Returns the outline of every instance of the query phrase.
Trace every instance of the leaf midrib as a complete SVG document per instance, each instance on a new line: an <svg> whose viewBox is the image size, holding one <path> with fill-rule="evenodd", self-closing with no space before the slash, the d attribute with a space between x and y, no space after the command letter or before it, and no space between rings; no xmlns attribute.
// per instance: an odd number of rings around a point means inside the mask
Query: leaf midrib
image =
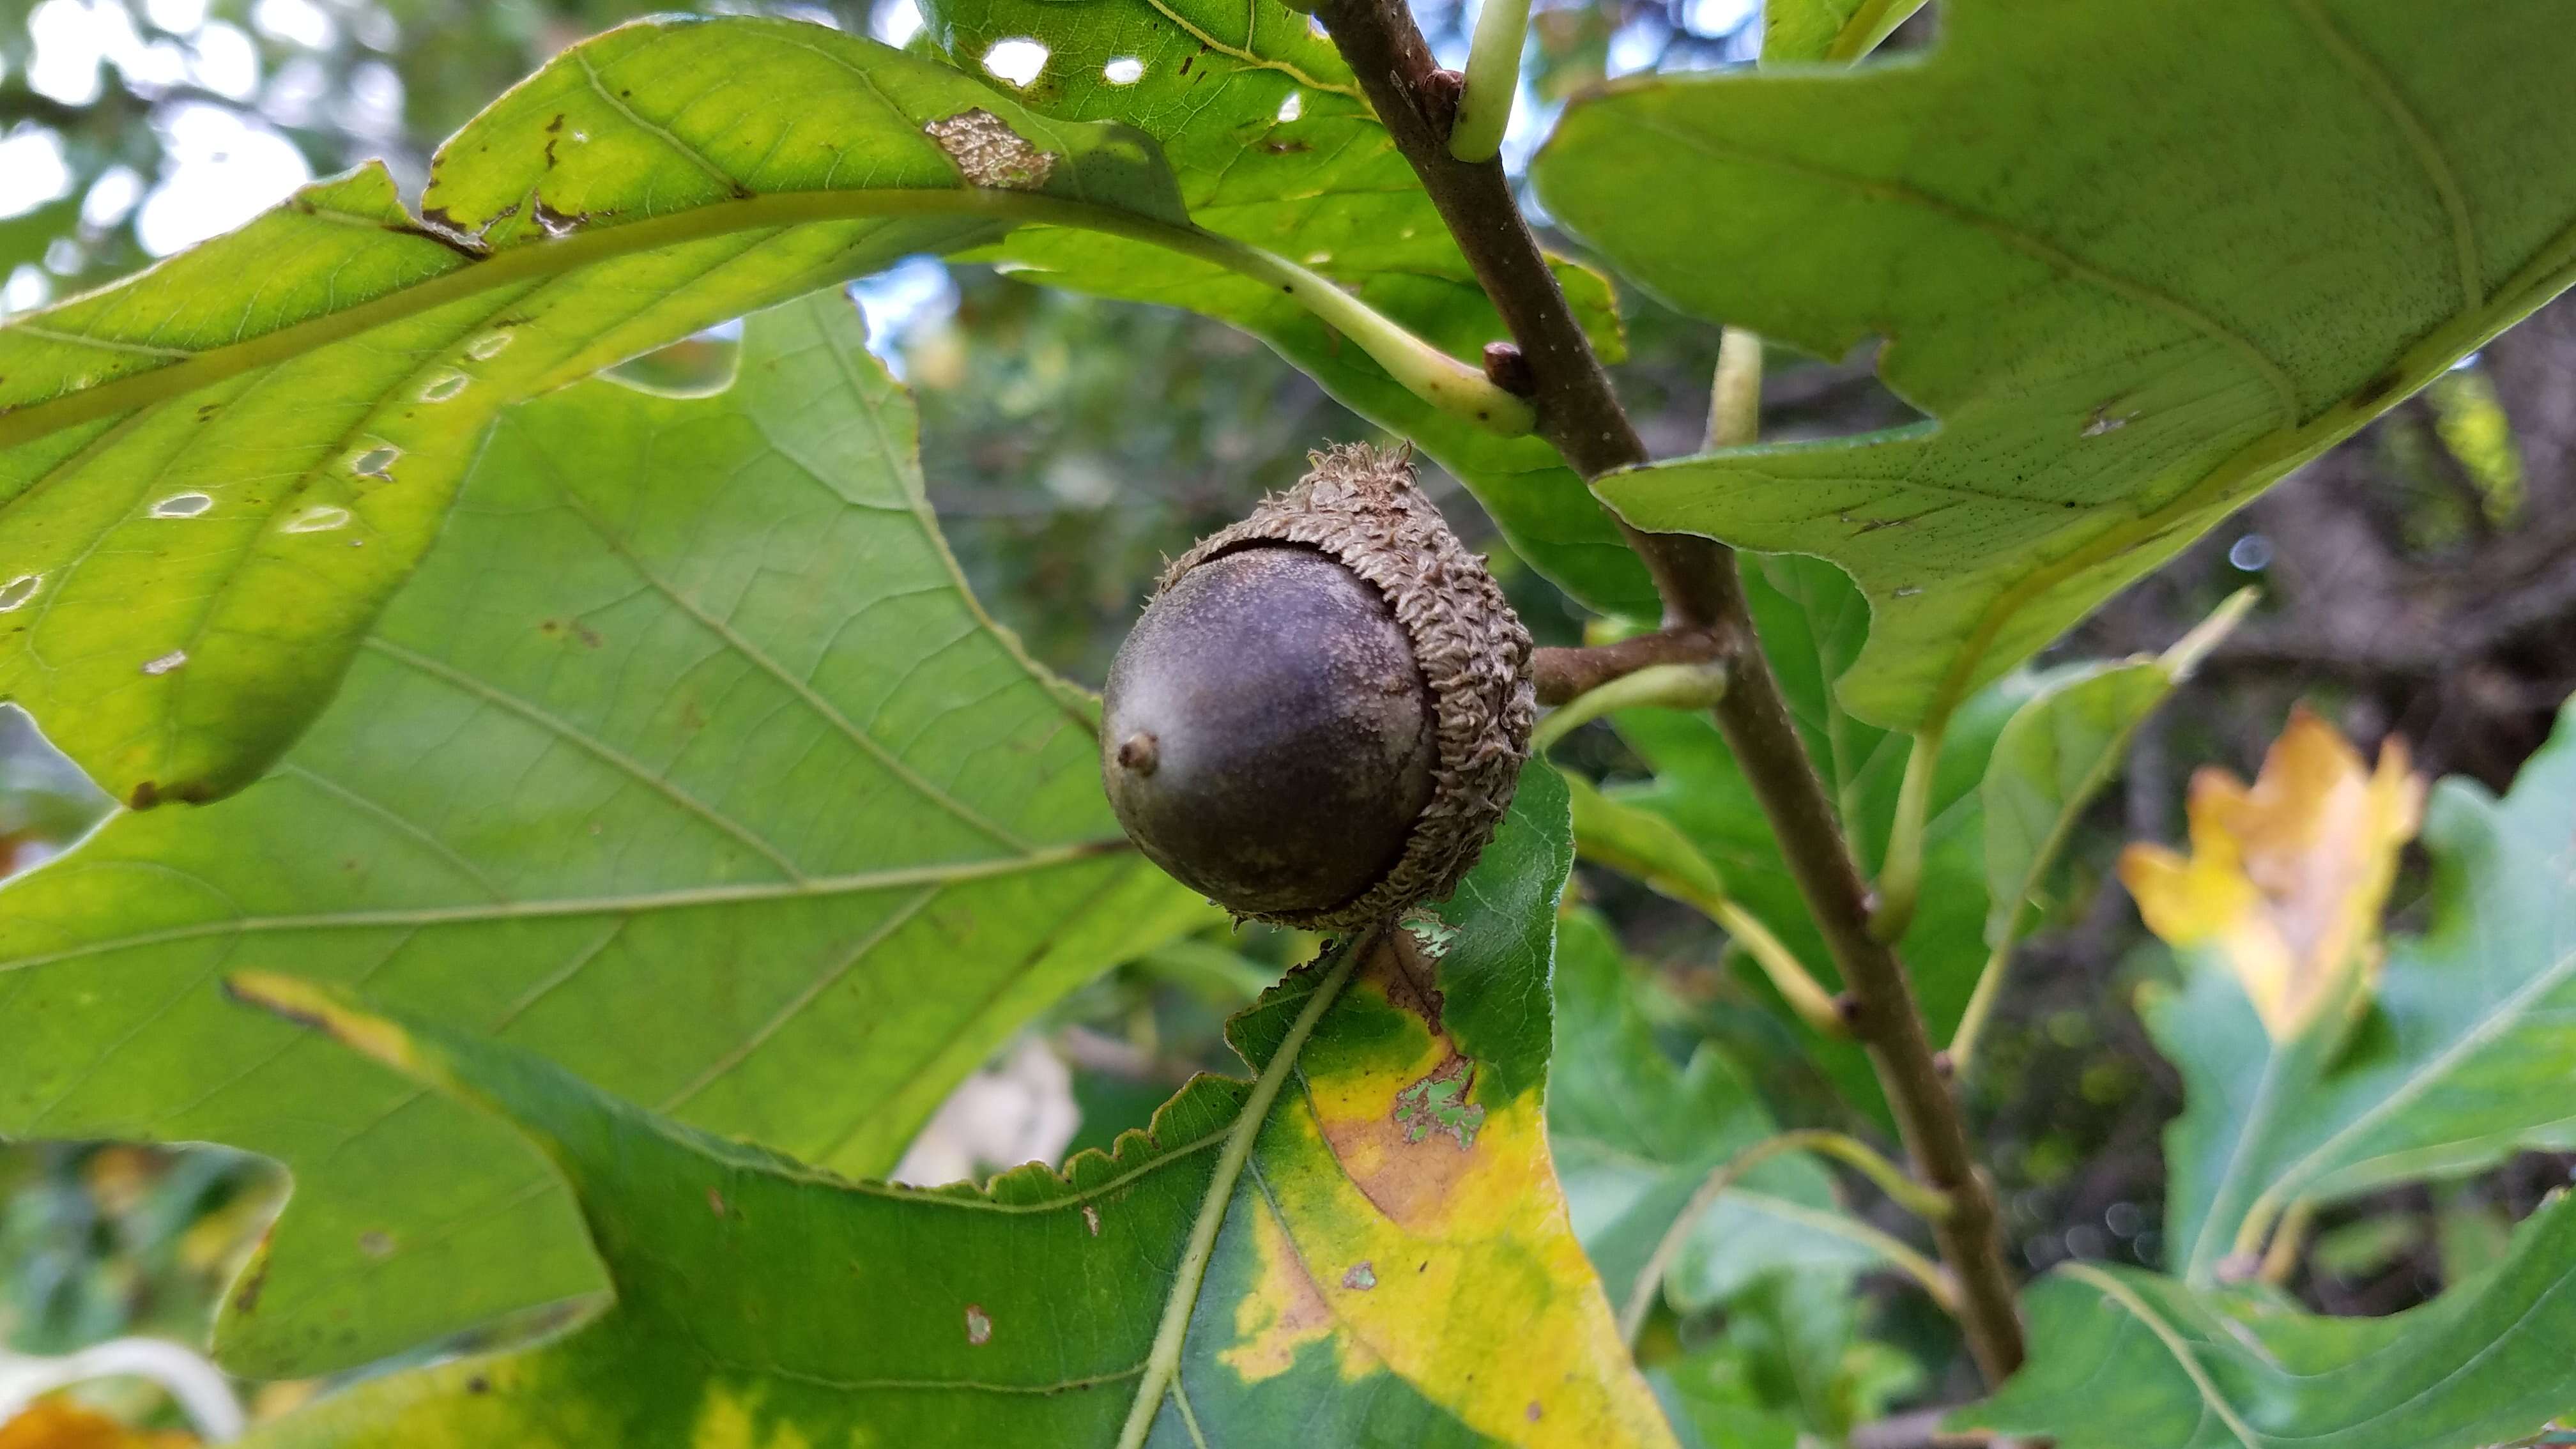
<svg viewBox="0 0 2576 1449"><path fill-rule="evenodd" d="M235 917L86 943L75 947L0 961L0 975L124 950L224 935L485 923L497 921L640 913L802 898L833 897L915 886L956 884L1048 869L1127 852L1134 847L1123 838L1077 842L989 860L954 862L801 879L679 888L621 896L576 897L289 916ZM68 864L88 864L75 854L60 858ZM114 863L99 863L89 868L113 868Z"/></svg>
<svg viewBox="0 0 2576 1449"><path fill-rule="evenodd" d="M711 202L668 214L512 247L345 308L316 315L246 341L193 351L183 361L20 406L0 417L0 450L18 447L70 427L163 402L242 373L289 359L492 289L549 277L617 258L741 232L823 223L933 216L959 216L1058 225L1187 247L1196 229L1108 206L1030 192L975 188L955 187L782 192Z"/></svg>

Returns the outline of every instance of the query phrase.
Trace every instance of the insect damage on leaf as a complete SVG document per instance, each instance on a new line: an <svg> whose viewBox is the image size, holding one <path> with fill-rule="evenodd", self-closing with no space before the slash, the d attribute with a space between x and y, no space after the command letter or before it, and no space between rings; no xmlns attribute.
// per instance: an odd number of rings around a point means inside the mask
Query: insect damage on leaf
<svg viewBox="0 0 2576 1449"><path fill-rule="evenodd" d="M1027 190L1043 186L1059 158L1053 153L1040 151L991 111L977 108L925 124L924 131L949 155L969 182L978 187Z"/></svg>
<svg viewBox="0 0 2576 1449"><path fill-rule="evenodd" d="M2159 845L2131 845L2120 860L2120 873L2152 931L2176 946L2211 946L2242 985L2274 1041L2295 1038L2336 1006L2358 1010L2374 989L2383 952L2378 926L2401 848L2421 822L2425 791L2401 741L2389 740L2373 772L2334 727L2301 708L2271 748L2252 787L2223 769L2203 769L2193 780L2188 807L2192 852L2188 859Z"/></svg>
<svg viewBox="0 0 2576 1449"><path fill-rule="evenodd" d="M1422 954L1435 962L1445 956L1458 935L1457 929L1449 926L1434 912L1426 908L1409 913L1401 923L1404 930L1413 937Z"/></svg>
<svg viewBox="0 0 2576 1449"><path fill-rule="evenodd" d="M1483 1106L1460 1101L1463 1090L1472 1080L1470 1064L1458 1057L1434 1074L1409 1086L1396 1096L1393 1120L1404 1129L1407 1144L1419 1143L1436 1134L1452 1136L1462 1150L1471 1149L1487 1115Z"/></svg>

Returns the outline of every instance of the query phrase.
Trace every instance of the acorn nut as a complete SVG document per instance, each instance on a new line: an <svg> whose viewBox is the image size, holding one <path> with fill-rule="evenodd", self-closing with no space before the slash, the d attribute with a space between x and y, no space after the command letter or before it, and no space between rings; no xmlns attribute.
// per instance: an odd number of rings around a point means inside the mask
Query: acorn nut
<svg viewBox="0 0 2576 1449"><path fill-rule="evenodd" d="M1237 915L1315 930L1359 926L1452 891L1491 836L1515 789L1535 714L1529 637L1479 559L1466 551L1415 487L1407 457L1348 444L1313 455L1311 473L1242 522L1208 537L1172 565L1114 661L1103 696L1102 767L1107 794L1127 834L1151 860Z"/></svg>

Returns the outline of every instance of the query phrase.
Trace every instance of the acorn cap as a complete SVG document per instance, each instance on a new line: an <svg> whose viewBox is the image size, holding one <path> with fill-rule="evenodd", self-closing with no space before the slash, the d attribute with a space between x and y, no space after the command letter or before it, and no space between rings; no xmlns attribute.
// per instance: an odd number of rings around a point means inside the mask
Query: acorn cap
<svg viewBox="0 0 2576 1449"><path fill-rule="evenodd" d="M1288 491L1268 498L1247 518L1202 540L1164 571L1157 595L1201 564L1238 550L1282 543L1310 547L1329 555L1378 590L1411 640L1415 662L1433 695L1437 757L1432 769L1434 790L1395 863L1370 889L1333 907L1255 917L1308 930L1362 926L1425 899L1446 897L1474 863L1507 810L1528 752L1536 708L1531 672L1532 640L1479 557L1469 552L1416 487L1409 454L1346 443L1310 454L1311 471Z"/></svg>

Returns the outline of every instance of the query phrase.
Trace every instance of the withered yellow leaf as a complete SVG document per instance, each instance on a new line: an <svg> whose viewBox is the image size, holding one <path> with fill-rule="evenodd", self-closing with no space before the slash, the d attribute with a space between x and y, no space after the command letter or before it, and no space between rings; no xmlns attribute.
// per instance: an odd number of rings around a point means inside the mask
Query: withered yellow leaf
<svg viewBox="0 0 2576 1449"><path fill-rule="evenodd" d="M2368 999L2381 956L2379 923L2400 850L2420 825L2425 788L2400 740L2388 741L2374 770L2335 728L2303 707L2295 712L2250 787L2225 769L2205 768L2194 776L2189 803L2191 856L2150 844L2131 845L2121 857L2119 872L2151 930L2173 945L2210 947L2240 982L2275 1041L2300 1035L2336 1004L2351 1009Z"/></svg>

